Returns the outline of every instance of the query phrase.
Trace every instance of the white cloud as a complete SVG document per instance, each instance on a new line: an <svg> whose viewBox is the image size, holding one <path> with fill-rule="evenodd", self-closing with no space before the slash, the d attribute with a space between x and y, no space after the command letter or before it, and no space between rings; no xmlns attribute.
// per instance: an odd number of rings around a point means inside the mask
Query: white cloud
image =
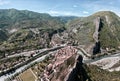
<svg viewBox="0 0 120 81"><path fill-rule="evenodd" d="M74 8L79 7L77 5L73 5Z"/></svg>
<svg viewBox="0 0 120 81"><path fill-rule="evenodd" d="M1 0L0 1L0 5L3 5L11 3L9 1Z"/></svg>
<svg viewBox="0 0 120 81"><path fill-rule="evenodd" d="M57 11L51 10L45 13L48 13L53 16L80 16L80 14L73 12L75 13L68 11Z"/></svg>
<svg viewBox="0 0 120 81"><path fill-rule="evenodd" d="M88 14L90 12L84 11L83 12L84 14Z"/></svg>
<svg viewBox="0 0 120 81"><path fill-rule="evenodd" d="M90 14L92 14L99 11L111 11L115 12L119 17L120 15L120 11L119 7L113 5L115 4L115 3L111 1L112 2L110 2L106 4L106 5L102 3L104 2L99 1L94 1L96 2L91 2L91 4L87 5L89 4L82 4L82 6L84 9L85 10L92 12L94 12ZM87 12L82 12L85 14ZM118 0L117 1L118 3ZM119 1L120 1L120 0L119 0Z"/></svg>

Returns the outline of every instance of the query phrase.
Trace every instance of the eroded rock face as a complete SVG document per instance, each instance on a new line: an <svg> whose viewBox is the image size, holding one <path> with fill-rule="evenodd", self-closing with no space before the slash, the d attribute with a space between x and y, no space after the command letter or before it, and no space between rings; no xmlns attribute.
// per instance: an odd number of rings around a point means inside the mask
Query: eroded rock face
<svg viewBox="0 0 120 81"><path fill-rule="evenodd" d="M93 37L96 43L97 42L99 41L98 38L100 26L100 17L99 17L95 19L95 23L96 27L95 25L95 31L93 35Z"/></svg>
<svg viewBox="0 0 120 81"><path fill-rule="evenodd" d="M44 71L44 73L42 77L41 81L67 81L68 78L70 73L75 66L77 61L76 59L79 55L77 53L77 49L71 46L66 46L68 47L65 47L57 51L57 53L56 53L52 62L53 63L50 63Z"/></svg>
<svg viewBox="0 0 120 81"><path fill-rule="evenodd" d="M94 38L95 42L93 49L93 54L96 54L100 52L101 51L100 48L99 33L101 31L102 27L101 19L102 18L98 17L96 18L94 24L95 22L95 31L93 35L93 40Z"/></svg>

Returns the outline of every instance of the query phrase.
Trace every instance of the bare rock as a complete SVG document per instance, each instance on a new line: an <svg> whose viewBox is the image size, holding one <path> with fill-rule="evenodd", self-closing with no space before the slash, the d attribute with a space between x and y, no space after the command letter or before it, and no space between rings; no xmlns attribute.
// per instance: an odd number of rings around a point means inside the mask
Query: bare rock
<svg viewBox="0 0 120 81"><path fill-rule="evenodd" d="M77 49L71 46L66 46L68 47L65 47L57 51L56 55L55 53L55 58L54 58L52 63L50 63L44 71L44 74L42 78L43 81L66 81L67 80L70 73L75 66L74 66L76 62L76 57L78 57L77 53Z"/></svg>

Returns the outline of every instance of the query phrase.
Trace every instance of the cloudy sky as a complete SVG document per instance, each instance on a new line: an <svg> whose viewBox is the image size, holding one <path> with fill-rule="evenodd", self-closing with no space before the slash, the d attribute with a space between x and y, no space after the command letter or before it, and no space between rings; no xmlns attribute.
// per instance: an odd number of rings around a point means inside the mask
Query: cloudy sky
<svg viewBox="0 0 120 81"><path fill-rule="evenodd" d="M0 9L8 9L13 8L21 10L29 10L42 13L48 13L54 16L60 16L58 15L65 16L63 15L68 16L72 15L75 16L87 16L94 13L98 11L112 11L116 13L116 14L120 16L120 0L0 0Z"/></svg>

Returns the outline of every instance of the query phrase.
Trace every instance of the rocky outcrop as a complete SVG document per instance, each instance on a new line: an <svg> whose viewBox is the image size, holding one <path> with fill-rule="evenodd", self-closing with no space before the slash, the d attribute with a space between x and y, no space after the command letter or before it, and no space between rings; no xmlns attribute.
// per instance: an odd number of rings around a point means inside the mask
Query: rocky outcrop
<svg viewBox="0 0 120 81"><path fill-rule="evenodd" d="M87 75L86 74L86 73L82 65L83 65L82 60L83 60L82 56L77 54L77 49L71 46L68 46L63 48L59 50L58 50L54 57L53 61L48 65L44 71L43 75L41 77L41 81L86 81L87 79L89 80Z"/></svg>
<svg viewBox="0 0 120 81"><path fill-rule="evenodd" d="M93 35L93 38L95 42L95 44L93 48L93 54L95 54L100 53L101 49L100 51L100 47L99 34L100 30L101 32L102 27L101 18L99 17L98 16L95 20L95 31Z"/></svg>
<svg viewBox="0 0 120 81"><path fill-rule="evenodd" d="M71 71L74 65L76 56L77 56L77 49L73 48L75 47L68 46L66 47L61 49L56 52L58 53L56 53L52 62L52 63L49 64L44 71L44 73L42 77L41 81L66 81L68 75Z"/></svg>
<svg viewBox="0 0 120 81"><path fill-rule="evenodd" d="M93 35L93 37L96 43L97 42L99 41L98 38L100 26L100 17L99 17L95 19L95 23L96 27L95 25L95 31Z"/></svg>

